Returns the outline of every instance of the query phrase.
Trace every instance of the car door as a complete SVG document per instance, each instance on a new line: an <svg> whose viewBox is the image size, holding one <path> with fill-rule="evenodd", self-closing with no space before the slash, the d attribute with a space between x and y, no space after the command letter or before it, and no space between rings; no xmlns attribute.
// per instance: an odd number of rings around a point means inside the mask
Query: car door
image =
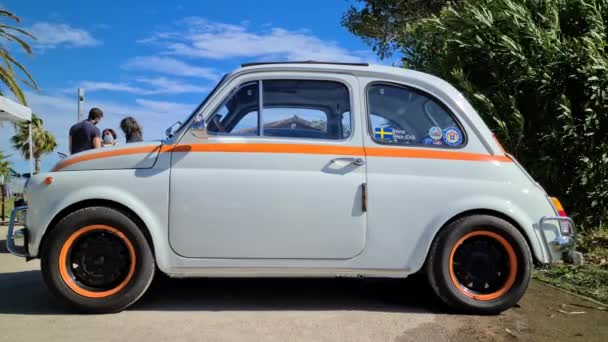
<svg viewBox="0 0 608 342"><path fill-rule="evenodd" d="M173 153L170 186L170 243L175 252L185 257L200 258L347 259L358 254L364 248L366 237L366 214L362 207L363 186L366 176L365 162L360 130L354 124L358 106L356 78L345 75L288 74L282 77L275 74L241 76L226 85L204 114L207 121L207 137L199 138L187 131L180 140Z"/></svg>

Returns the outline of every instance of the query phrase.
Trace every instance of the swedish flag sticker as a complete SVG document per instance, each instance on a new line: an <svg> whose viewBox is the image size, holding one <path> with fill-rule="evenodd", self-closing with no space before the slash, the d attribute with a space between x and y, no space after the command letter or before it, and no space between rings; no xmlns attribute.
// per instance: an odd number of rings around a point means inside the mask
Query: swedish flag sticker
<svg viewBox="0 0 608 342"><path fill-rule="evenodd" d="M377 139L392 141L394 133L393 132L393 128L385 127L374 128L374 137Z"/></svg>

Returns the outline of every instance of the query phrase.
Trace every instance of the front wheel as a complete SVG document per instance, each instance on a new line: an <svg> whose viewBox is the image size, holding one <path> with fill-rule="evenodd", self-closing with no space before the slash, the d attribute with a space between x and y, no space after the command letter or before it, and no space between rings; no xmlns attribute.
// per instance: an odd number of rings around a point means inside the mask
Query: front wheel
<svg viewBox="0 0 608 342"><path fill-rule="evenodd" d="M517 229L507 221L493 216L483 215L474 215L458 219L448 224L439 234L432 245L426 265L427 277L434 291L447 305L458 310L479 314L494 314L499 313L515 305L523 296L528 286L531 277L532 263L531 253L525 239Z"/></svg>
<svg viewBox="0 0 608 342"><path fill-rule="evenodd" d="M128 216L117 210L105 207L91 207L75 211L64 218L50 231L41 251L41 267L44 279L50 290L56 295L81 311L93 313L107 313L120 311L132 304L143 295L153 279L155 268L153 253L142 231Z"/></svg>

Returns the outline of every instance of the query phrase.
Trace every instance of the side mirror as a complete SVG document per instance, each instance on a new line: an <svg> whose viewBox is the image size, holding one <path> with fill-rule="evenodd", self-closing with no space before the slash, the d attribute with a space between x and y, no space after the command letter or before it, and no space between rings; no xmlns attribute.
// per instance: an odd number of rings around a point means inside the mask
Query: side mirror
<svg viewBox="0 0 608 342"><path fill-rule="evenodd" d="M178 121L176 122L168 128L166 129L165 134L167 138L169 138L173 137L173 130L175 126L179 125L180 128L182 125L181 121Z"/></svg>
<svg viewBox="0 0 608 342"><path fill-rule="evenodd" d="M195 118L191 126L190 127L190 131L192 135L198 138L206 138L208 137L206 124L204 118L202 114L198 114Z"/></svg>

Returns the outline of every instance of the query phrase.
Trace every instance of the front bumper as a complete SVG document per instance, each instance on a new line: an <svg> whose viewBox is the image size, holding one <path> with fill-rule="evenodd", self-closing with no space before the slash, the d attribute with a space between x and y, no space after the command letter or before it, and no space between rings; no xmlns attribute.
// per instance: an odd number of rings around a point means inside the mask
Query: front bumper
<svg viewBox="0 0 608 342"><path fill-rule="evenodd" d="M13 209L11 213L10 218L6 242L7 250L12 254L16 256L23 257L28 257L27 245L27 229L25 228L15 230L15 226L19 223L17 219L20 213L23 213L21 217L25 217L25 213L28 207L26 206L21 206Z"/></svg>
<svg viewBox="0 0 608 342"><path fill-rule="evenodd" d="M548 241L544 232L541 235L546 246L549 246L558 252L567 252L574 251L575 247L575 226L574 222L570 217L554 216L545 216L540 219L539 223L539 227L544 227L549 221L557 222L558 226L556 237L552 241ZM550 262L554 261L551 253L549 253L551 258Z"/></svg>

